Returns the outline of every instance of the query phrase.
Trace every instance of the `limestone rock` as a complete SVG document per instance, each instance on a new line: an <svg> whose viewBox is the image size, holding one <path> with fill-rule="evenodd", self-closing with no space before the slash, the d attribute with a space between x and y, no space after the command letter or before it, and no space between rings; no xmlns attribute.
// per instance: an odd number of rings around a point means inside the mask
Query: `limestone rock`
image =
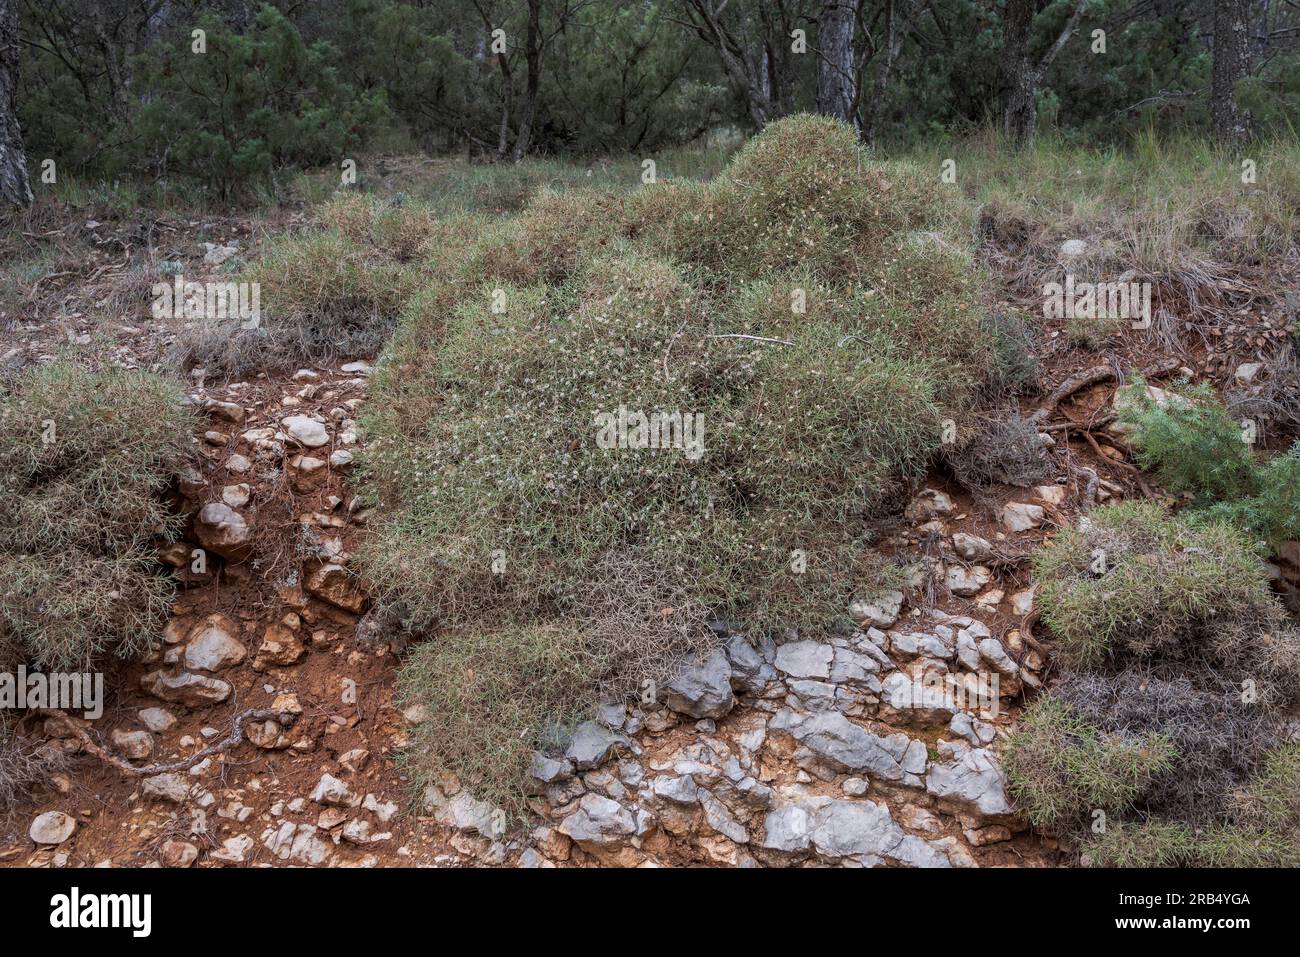
<svg viewBox="0 0 1300 957"><path fill-rule="evenodd" d="M232 562L243 562L251 556L253 549L251 529L246 519L224 502L210 502L201 509L195 521L195 533L201 545L206 549Z"/></svg>
<svg viewBox="0 0 1300 957"><path fill-rule="evenodd" d="M194 708L204 707L225 701L232 692L231 686L223 680L183 671L175 672L156 670L141 677L141 689L161 699Z"/></svg>
<svg viewBox="0 0 1300 957"><path fill-rule="evenodd" d="M76 830L77 822L72 816L59 811L54 810L40 813L32 822L29 829L29 836L34 843L45 845L58 845L69 839Z"/></svg>
<svg viewBox="0 0 1300 957"><path fill-rule="evenodd" d="M725 653L721 650L715 650L701 661L697 660L683 663L675 676L665 687L665 702L671 710L697 718L719 719L727 714L736 703L732 688L732 668Z"/></svg>

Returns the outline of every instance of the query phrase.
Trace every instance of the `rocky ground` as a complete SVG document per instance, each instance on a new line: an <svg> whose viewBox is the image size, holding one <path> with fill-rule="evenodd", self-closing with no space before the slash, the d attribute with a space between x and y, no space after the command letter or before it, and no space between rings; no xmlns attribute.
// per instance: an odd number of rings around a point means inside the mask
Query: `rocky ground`
<svg viewBox="0 0 1300 957"><path fill-rule="evenodd" d="M920 559L911 587L850 608L858 627L833 637L774 645L731 633L707 660L688 663L652 706L611 706L575 732L563 759L539 759L534 768L536 823L523 830L449 781L413 796L396 758L411 725L422 717L394 705L395 652L348 573L349 554L368 518L348 483L370 366L353 360L242 383L191 381L189 395L201 416L195 468L179 478L177 505L193 517L184 540L164 553L183 585L161 647L151 658L109 674L110 705L95 722L46 720L41 730L72 756L72 763L0 830L0 861L10 866L452 866L723 865L1048 866L1068 861L1051 839L1030 833L1009 804L997 749L1029 689L1040 686L1050 665L1032 632L1035 613L1025 558L1042 539L1100 500L1143 492L1142 476L1123 462L1123 445L1041 419L1054 471L1044 484L974 502L939 472L918 489L886 548ZM38 360L69 340L109 339L111 352L125 364L150 364L164 349L170 331L130 322L93 324L65 302L57 318L14 326L0 352ZM1043 408L1085 426L1107 412L1116 383L1104 375ZM184 248L188 276L200 279L248 230L217 221ZM1047 396L1078 369L1050 369Z"/></svg>

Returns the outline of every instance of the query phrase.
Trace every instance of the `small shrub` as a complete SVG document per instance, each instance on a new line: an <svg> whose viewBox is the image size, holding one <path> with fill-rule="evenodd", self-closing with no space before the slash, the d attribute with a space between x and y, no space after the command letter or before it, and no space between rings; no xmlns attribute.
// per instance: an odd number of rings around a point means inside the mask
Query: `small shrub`
<svg viewBox="0 0 1300 957"><path fill-rule="evenodd" d="M1046 479L1051 469L1051 461L1039 437L1039 429L1035 423L1022 419L1016 411L985 410L957 428L956 441L943 447L942 457L962 485L973 492L982 493L999 484L1026 487L1038 484Z"/></svg>
<svg viewBox="0 0 1300 957"><path fill-rule="evenodd" d="M47 782L52 774L67 764L64 754L45 743L34 744L15 734L5 718L0 717L0 817L9 815L17 802L29 792L33 786Z"/></svg>
<svg viewBox="0 0 1300 957"><path fill-rule="evenodd" d="M801 117L773 124L711 185L665 182L624 197L597 190L542 191L517 218L483 228L463 255L454 228L427 242L415 267L424 287L403 308L398 329L372 377L359 478L381 516L356 555L383 611L432 641L409 678L423 701L450 716L472 711L472 733L443 722L414 743L408 758L425 778L453 769L480 795L500 800L519 788L521 764L553 725L666 676L678 658L711 647L711 617L772 634L823 629L844 618L852 596L881 578L871 533L937 449L944 413L970 404L993 359L969 255L940 235L917 232L941 216L936 187L916 171L860 163L853 131L822 118ZM699 416L701 447L613 449L597 438L619 411ZM518 706L492 695L464 704L443 677L481 655L506 689L516 687L557 648L569 666L539 681L538 696ZM485 745L490 764L471 752L478 738L511 739Z"/></svg>
<svg viewBox="0 0 1300 957"><path fill-rule="evenodd" d="M1087 820L1095 809L1117 815L1131 807L1157 778L1172 768L1177 752L1171 740L1157 733L1105 732L1078 714L1074 708L1051 695L1040 698L1023 714L1021 724L1007 743L1004 762L1009 784L1031 822L1037 826L1078 825Z"/></svg>
<svg viewBox="0 0 1300 957"><path fill-rule="evenodd" d="M1262 694L1292 697L1300 661L1300 635L1272 594L1262 560L1248 539L1227 523L1171 515L1155 503L1124 503L1095 510L1074 529L1065 529L1033 557L1043 617L1052 630L1069 665L1090 668L1106 662L1120 664L1163 659L1206 661L1224 669L1225 674L1258 681Z"/></svg>
<svg viewBox="0 0 1300 957"><path fill-rule="evenodd" d="M0 643L17 659L52 668L84 668L103 652L128 657L150 647L172 594L170 582L156 573L152 542L175 536L180 519L168 511L160 496L191 449L193 423L175 387L152 375L118 370L95 371L64 359L24 371L0 402Z"/></svg>
<svg viewBox="0 0 1300 957"><path fill-rule="evenodd" d="M185 330L171 351L171 362L184 369L202 365L209 373L234 377L258 370L289 368L307 362L329 362L341 357L376 355L390 334L403 305L418 286L416 272L334 230L322 230L282 239L236 278L260 286L261 324L254 328L241 328L237 320L205 320Z"/></svg>
<svg viewBox="0 0 1300 957"><path fill-rule="evenodd" d="M1109 822L1100 834L1090 834L1083 844L1083 860L1093 866L1115 868L1168 868L1186 866L1194 855L1195 839L1190 829L1176 822L1159 820Z"/></svg>
<svg viewBox="0 0 1300 957"><path fill-rule="evenodd" d="M1183 664L1127 669L1113 673L1094 671L1069 673L1052 690L1050 697L1105 734L1121 734L1137 738L1156 736L1171 745L1175 755L1167 774L1162 774L1143 799L1143 811L1200 826L1224 817L1234 793L1244 785L1278 738L1277 721L1268 707L1244 700L1243 689L1207 667Z"/></svg>
<svg viewBox="0 0 1300 957"><path fill-rule="evenodd" d="M1200 504L1243 498L1253 492L1253 464L1249 445L1242 441L1241 427L1229 417L1207 385L1191 386L1184 384L1171 390L1171 397L1163 407L1146 395L1144 383L1139 379L1129 386L1131 401L1121 404L1121 420L1136 427L1133 442L1139 463L1145 468L1156 472L1163 483L1174 492L1194 492Z"/></svg>
<svg viewBox="0 0 1300 957"><path fill-rule="evenodd" d="M1175 491L1192 493L1195 505L1213 517L1224 519L1273 546L1300 535L1300 444L1262 464L1256 462L1249 443L1243 441L1242 424L1233 419L1207 386L1176 388L1173 399L1163 409L1148 397L1139 382L1134 388L1135 401L1128 404L1121 418L1137 427L1133 440L1139 461L1145 468L1154 469L1166 486Z"/></svg>
<svg viewBox="0 0 1300 957"><path fill-rule="evenodd" d="M1032 392L1037 388L1041 372L1041 366L1035 353L1035 339L1032 325L1022 317L1013 313L991 312L981 318L981 326L991 339L994 363L987 386L989 394L995 398Z"/></svg>

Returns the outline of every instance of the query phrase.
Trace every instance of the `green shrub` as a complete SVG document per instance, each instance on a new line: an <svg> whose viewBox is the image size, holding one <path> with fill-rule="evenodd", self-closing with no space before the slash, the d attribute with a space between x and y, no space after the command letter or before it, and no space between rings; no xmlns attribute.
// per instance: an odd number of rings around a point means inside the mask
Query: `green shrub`
<svg viewBox="0 0 1300 957"><path fill-rule="evenodd" d="M1034 557L1042 614L1059 643L1064 665L1058 682L1033 704L1009 743L1006 768L1012 792L1033 823L1051 825L1078 842L1086 861L1106 866L1288 866L1300 859L1300 747L1283 743L1283 718L1300 690L1300 632L1273 595L1256 545L1228 522L1193 512L1172 516L1157 504L1138 502L1105 507L1088 514L1076 529L1063 531ZM1136 763L1116 742L1137 744L1152 764ZM1087 817L1093 808L1106 811L1105 830L1094 831Z"/></svg>
<svg viewBox="0 0 1300 957"><path fill-rule="evenodd" d="M1160 820L1109 822L1101 833L1089 834L1083 845L1083 859L1092 866L1116 868L1120 867L1167 868L1188 866L1195 853L1195 839L1190 829L1178 823Z"/></svg>
<svg viewBox="0 0 1300 957"><path fill-rule="evenodd" d="M1139 462L1146 468L1155 470L1163 483L1173 491L1192 493L1196 507L1207 510L1210 516L1225 519L1273 546L1300 535L1300 444L1260 465L1253 456L1250 444L1243 440L1243 424L1233 420L1208 386L1177 386L1172 392L1172 399L1162 408L1147 395L1140 380L1131 389L1132 400L1124 404L1120 419L1135 425L1134 444Z"/></svg>
<svg viewBox="0 0 1300 957"><path fill-rule="evenodd" d="M1241 498L1253 492L1253 463L1249 445L1242 441L1241 426L1231 419L1207 385L1190 386L1185 384L1170 389L1170 398L1163 407L1146 395L1145 384L1139 378L1127 389L1131 400L1121 404L1120 420L1136 427L1133 442L1139 464L1156 472L1163 483L1174 492L1192 492L1200 504Z"/></svg>
<svg viewBox="0 0 1300 957"><path fill-rule="evenodd" d="M131 119L136 139L145 153L139 158L165 171L174 170L203 180L226 196L269 183L277 168L335 163L354 152L384 112L380 96L360 92L339 77L337 51L326 42L306 44L294 24L272 7L263 5L246 31L237 34L212 13L201 17L196 24L206 32L207 53L197 56L190 49L189 29L139 59L137 83L155 92Z"/></svg>
<svg viewBox="0 0 1300 957"><path fill-rule="evenodd" d="M151 646L167 610L173 586L159 574L152 542L175 536L180 518L170 513L160 496L191 450L193 422L176 387L152 375L113 369L96 371L64 359L23 372L0 403L0 637L6 658L52 668L85 668L102 653L132 656Z"/></svg>
<svg viewBox="0 0 1300 957"><path fill-rule="evenodd" d="M234 377L260 370L291 368L305 362L329 362L341 357L374 356L392 332L397 316L419 282L415 269L396 262L374 247L353 241L341 232L327 228L281 239L237 277L237 281L259 285L260 325L244 329L239 319L202 319L184 329L172 351L172 362L184 369L202 365L209 373Z"/></svg>
<svg viewBox="0 0 1300 957"><path fill-rule="evenodd" d="M1060 651L1071 666L1088 667L1165 658L1207 661L1233 675L1258 681L1262 694L1292 697L1300 662L1300 636L1271 592L1263 561L1248 539L1227 523L1171 515L1156 503L1125 503L1095 510L1074 529L1065 529L1033 557L1042 615L1059 642Z"/></svg>

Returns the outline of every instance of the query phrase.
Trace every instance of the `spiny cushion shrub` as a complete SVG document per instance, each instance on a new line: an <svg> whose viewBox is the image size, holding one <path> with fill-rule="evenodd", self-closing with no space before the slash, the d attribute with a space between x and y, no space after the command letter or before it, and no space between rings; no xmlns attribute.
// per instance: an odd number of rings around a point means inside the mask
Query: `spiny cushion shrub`
<svg viewBox="0 0 1300 957"><path fill-rule="evenodd" d="M591 712L602 695L619 697L648 679L662 685L680 654L710 647L713 615L773 634L826 627L843 615L855 592L875 585L871 530L937 450L943 418L968 406L994 359L968 254L942 235L916 232L934 221L938 187L861 160L850 130L823 118L798 117L771 125L705 195L695 184L661 184L624 199L601 192L542 193L523 213L480 236L464 254L432 242L425 247L423 288L409 299L372 381L360 478L380 517L357 556L383 610L432 640L414 652L403 693L433 713L460 714L437 672L441 642L452 641L465 661L508 653L512 636L551 641L556 623L598 677L560 681L562 703L547 691L536 711L485 703L474 717L482 733L517 737L490 776L449 722L435 721L425 733L445 742L411 758L433 774L450 768L498 798L520 782L528 752L542 743L542 713L556 721ZM652 429L639 415L669 416L664 446L635 447Z"/></svg>
<svg viewBox="0 0 1300 957"><path fill-rule="evenodd" d="M799 115L781 121L745 145L720 175L707 184L663 185L640 191L630 200L630 220L650 245L685 261L703 263L716 277L736 280L758 278L773 270L792 270L812 263L824 275L845 283L879 275L884 259L911 230L935 227L944 221L944 201L931 176L908 164L886 164L868 160L851 128L819 116Z"/></svg>
<svg viewBox="0 0 1300 957"><path fill-rule="evenodd" d="M253 327L239 318L204 318L191 325L179 339L171 358L183 368L201 366L216 375L239 376L260 370L290 368L299 363L376 354L390 334L400 311L419 281L413 271L378 249L350 238L344 231L326 228L280 239L259 259L250 264L235 280L259 286L260 321Z"/></svg>
<svg viewBox="0 0 1300 957"><path fill-rule="evenodd" d="M24 371L0 398L0 658L12 664L24 661L44 668L85 669L101 654L134 655L150 647L169 605L173 585L158 572L154 542L175 536L180 518L170 512L160 496L192 449L192 422L177 388L152 374L114 369L97 370L63 359Z"/></svg>
<svg viewBox="0 0 1300 957"><path fill-rule="evenodd" d="M1095 866L1124 867L1300 867L1300 745L1293 742L1276 746L1266 754L1253 778L1231 795L1228 812L1223 819L1201 826L1154 817L1111 823L1101 833L1089 834L1082 844L1085 859Z"/></svg>
<svg viewBox="0 0 1300 957"><path fill-rule="evenodd" d="M1194 505L1211 516L1224 518L1273 546L1300 536L1300 445L1263 463L1257 461L1250 443L1244 440L1243 423L1234 420L1206 385L1178 384L1172 391L1172 398L1162 406L1151 399L1140 380L1131 387L1132 401L1122 405L1121 419L1135 426L1133 441L1138 460L1143 467L1154 470L1169 489L1194 495Z"/></svg>
<svg viewBox="0 0 1300 957"><path fill-rule="evenodd" d="M1115 813L1131 805L1150 785L1153 780L1171 769L1176 751L1171 741L1157 733L1106 732L1084 718L1072 707L1054 696L1042 696L1023 714L1021 724L1008 742L1005 769L1010 783L1031 822L1037 826L1086 821L1094 810Z"/></svg>
<svg viewBox="0 0 1300 957"><path fill-rule="evenodd" d="M1226 522L1169 515L1158 503L1128 502L1092 511L1076 528L1064 530L1034 556L1043 619L1051 628L1063 658L1073 667L1095 667L1110 663L1164 659L1210 662L1230 676L1256 680L1262 694L1288 699L1300 691L1300 633L1274 597L1262 559L1248 538Z"/></svg>
<svg viewBox="0 0 1300 957"><path fill-rule="evenodd" d="M1271 865L1300 854L1297 831L1280 823L1293 809L1276 781L1297 778L1283 740L1282 718L1300 691L1300 632L1273 595L1256 544L1227 522L1189 514L1171 515L1155 503L1109 505L1088 515L1076 529L1063 531L1034 557L1043 620L1050 625L1063 661L1062 677L1030 709L1007 745L1006 764L1012 792L1033 823L1074 839L1090 861L1114 866Z"/></svg>

